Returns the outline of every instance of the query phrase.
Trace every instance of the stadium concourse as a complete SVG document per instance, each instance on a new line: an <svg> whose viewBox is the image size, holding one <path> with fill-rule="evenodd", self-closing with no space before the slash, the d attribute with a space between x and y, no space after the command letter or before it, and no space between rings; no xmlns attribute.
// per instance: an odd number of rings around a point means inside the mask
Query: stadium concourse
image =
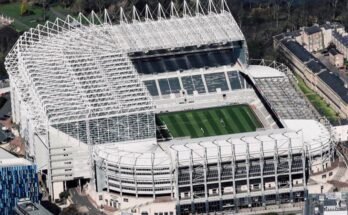
<svg viewBox="0 0 348 215"><path fill-rule="evenodd" d="M89 181L83 187L98 206L114 207L118 213L126 212L144 215L197 214L242 212L298 210L302 207L308 191L307 183L312 174L323 171L330 167L335 156L330 127L323 119L319 121L313 108L293 86L294 79L288 68L275 62L259 62L255 65L249 65L248 50L244 36L230 12L224 0L217 2L210 0L206 6L197 1L193 11L185 1L179 10L172 2L167 10L160 5L153 11L146 5L143 19L135 7L132 12L132 19L127 18L121 7L119 24L113 24L107 12L101 18L93 12L88 16L69 17L40 25L23 34L6 58L6 65L11 83L13 121L19 125L21 136L26 141L27 157L37 163L39 171L47 172L47 184L52 200L59 198L59 193L66 189L70 181Z"/></svg>

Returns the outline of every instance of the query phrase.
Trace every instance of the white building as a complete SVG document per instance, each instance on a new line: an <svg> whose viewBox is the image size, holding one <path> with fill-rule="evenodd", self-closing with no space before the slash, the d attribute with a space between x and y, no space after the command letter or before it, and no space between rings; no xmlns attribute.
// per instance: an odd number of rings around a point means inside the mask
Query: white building
<svg viewBox="0 0 348 215"><path fill-rule="evenodd" d="M172 214L203 213L218 211L238 211L246 208L286 204L299 206L306 196L306 184L310 173L325 170L331 163L333 152L330 129L317 121L311 107L293 87L288 68L274 62L269 66L248 66L248 52L243 35L223 0L219 8L211 0L206 11L198 1L194 15L185 1L180 15L172 2L169 9L170 17L166 18L163 7L159 4L156 18L147 6L145 10L145 18L140 18L135 8L131 22L120 9L120 23L113 26L107 13L101 18L92 12L90 19L81 14L76 19L70 16L64 20L58 19L23 34L6 59L6 67L10 75L14 122L20 125L21 135L27 141L28 155L33 158L41 170L48 170L50 192L56 200L66 181L89 178L88 191L97 203L137 214ZM255 132L194 139L178 139L163 141L156 138L155 114L162 112L179 111L232 104L247 104L253 107L265 129Z"/></svg>

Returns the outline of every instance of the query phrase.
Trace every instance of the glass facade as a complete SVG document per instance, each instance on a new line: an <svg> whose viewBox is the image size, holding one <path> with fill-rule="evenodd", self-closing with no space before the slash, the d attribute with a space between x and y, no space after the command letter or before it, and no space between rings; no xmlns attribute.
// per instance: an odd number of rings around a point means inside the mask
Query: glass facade
<svg viewBox="0 0 348 215"><path fill-rule="evenodd" d="M19 199L24 198L29 198L33 202L39 202L38 177L36 173L36 165L30 165L26 166L8 166L0 167L0 215L11 215L15 213L13 209L16 205Z"/></svg>

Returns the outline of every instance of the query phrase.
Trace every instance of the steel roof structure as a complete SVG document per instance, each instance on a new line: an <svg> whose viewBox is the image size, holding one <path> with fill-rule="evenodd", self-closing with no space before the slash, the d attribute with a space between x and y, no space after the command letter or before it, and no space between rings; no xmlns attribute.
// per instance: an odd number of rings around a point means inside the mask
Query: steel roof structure
<svg viewBox="0 0 348 215"><path fill-rule="evenodd" d="M208 10L204 11L199 1L197 1L195 14L191 12L185 1L180 16L173 2L170 7L170 16L166 17L165 12L159 3L155 16L146 5L145 16L142 20L134 6L131 21L128 21L122 8L120 12L120 21L118 25L113 25L106 10L102 19L93 12L87 17L81 14L76 18L69 16L64 20L58 18L53 22L48 21L45 25L38 25L22 35L6 58L6 67L10 77L12 86L15 87L30 116L29 117L39 132L47 131L47 125L56 125L65 124L65 129L79 121L103 119L132 114L153 112L153 105L151 97L138 76L137 72L128 57L128 53L162 49L173 49L178 47L195 46L224 43L244 40L244 36L227 7L225 1L220 1L221 10L217 10L213 1L209 1ZM120 124L130 124L128 117L124 123L117 119L112 119L116 127ZM147 121L138 126L149 127ZM100 126L108 127L110 123L104 123ZM113 129L107 128L103 130L109 131ZM97 128L100 123L96 122ZM150 124L154 124L150 119Z"/></svg>

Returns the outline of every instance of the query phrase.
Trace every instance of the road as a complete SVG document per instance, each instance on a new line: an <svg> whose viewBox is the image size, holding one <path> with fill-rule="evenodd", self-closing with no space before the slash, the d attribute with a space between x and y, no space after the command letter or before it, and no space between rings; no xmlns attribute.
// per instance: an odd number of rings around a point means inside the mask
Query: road
<svg viewBox="0 0 348 215"><path fill-rule="evenodd" d="M73 203L78 205L87 207L87 208L89 212L87 213L90 215L100 215L104 214L94 207L94 205L90 202L86 196L82 196L78 194L76 190L78 188L73 188L69 190L71 194L71 198L73 202Z"/></svg>

